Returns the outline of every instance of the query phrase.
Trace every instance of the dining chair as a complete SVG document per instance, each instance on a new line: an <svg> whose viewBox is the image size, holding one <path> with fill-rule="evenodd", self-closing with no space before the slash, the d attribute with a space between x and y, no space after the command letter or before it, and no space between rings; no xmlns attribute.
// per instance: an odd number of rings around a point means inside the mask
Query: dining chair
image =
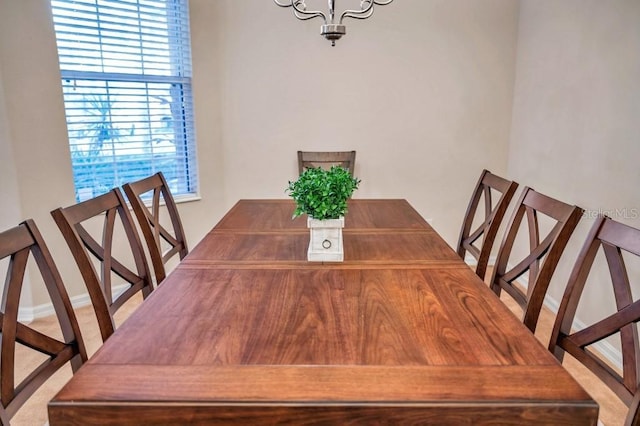
<svg viewBox="0 0 640 426"><path fill-rule="evenodd" d="M500 247L490 281L490 288L499 296L504 289L523 310L523 323L534 333L546 293L554 272L565 248L584 211L579 207L570 205L535 191L531 188L525 187L517 203ZM522 229L528 229L529 251L523 259L514 260L514 243ZM551 222L552 228L544 239L540 242L540 215L544 215L547 222ZM522 279L528 271L528 280L526 289L522 288ZM521 226L526 215L526 226Z"/></svg>
<svg viewBox="0 0 640 426"><path fill-rule="evenodd" d="M299 174L302 174L305 169L315 167L330 168L331 166L338 165L348 170L353 177L355 163L356 151L324 152L297 151Z"/></svg>
<svg viewBox="0 0 640 426"><path fill-rule="evenodd" d="M640 391L639 387L640 373L640 340L638 334L637 323L640 319L640 298L634 301L623 254L640 257L640 230L623 224L600 214L593 225L579 254L571 274L562 299L550 338L549 349L561 363L566 352L592 372L610 388L629 408L625 425L640 425ZM603 253L608 267L616 307L610 315L579 330L572 329L577 309L595 259L598 253ZM620 335L622 359L622 374L616 371L592 349L595 344L617 333ZM605 283L599 280L590 282L601 287Z"/></svg>
<svg viewBox="0 0 640 426"><path fill-rule="evenodd" d="M8 425L10 420L30 397L57 371L69 362L74 373L87 359L86 350L72 306L58 270L41 234L34 221L29 219L17 226L0 233L0 260L8 259L0 316L1 347L0 378L0 423ZM54 337L43 333L23 323L18 321L20 299L27 268L34 260L51 300L60 329L62 337ZM16 386L16 361L20 364L20 360L25 354L24 349L36 354L39 359L45 358L36 367L28 367L28 373ZM21 366L19 371L24 371L27 366ZM16 354L17 345L21 352Z"/></svg>
<svg viewBox="0 0 640 426"><path fill-rule="evenodd" d="M181 261L188 253L188 248L184 231L177 207L166 180L161 171L153 175L141 180L123 185L124 190L136 216L142 233L146 242L156 279L156 284L160 284L166 276L166 263L177 254ZM171 234L161 223L161 203L165 205L173 231ZM151 203L148 208L146 202Z"/></svg>
<svg viewBox="0 0 640 426"><path fill-rule="evenodd" d="M97 319L103 342L112 335L116 328L113 315L127 301L140 291L145 299L154 288L143 248L124 197L117 187L107 193L65 208L59 208L51 212L70 249L86 285ZM130 250L124 249L125 253L118 253L123 257L130 254L130 259L135 265L133 269L116 259L113 254L114 241L122 234L116 234L116 230L123 231ZM96 228L92 220L103 218L102 233L98 240L88 230ZM100 274L96 269L94 262L100 266ZM121 284L115 287L113 277Z"/></svg>
<svg viewBox="0 0 640 426"><path fill-rule="evenodd" d="M505 214L518 186L516 182L498 176L485 169L480 176L473 192L465 214L457 246L457 253L464 260L467 252L477 261L475 269L477 275L484 280L494 242ZM481 198L484 198L484 219L472 233L471 229L478 214ZM480 247L474 243L481 241ZM499 196L497 202L492 202Z"/></svg>

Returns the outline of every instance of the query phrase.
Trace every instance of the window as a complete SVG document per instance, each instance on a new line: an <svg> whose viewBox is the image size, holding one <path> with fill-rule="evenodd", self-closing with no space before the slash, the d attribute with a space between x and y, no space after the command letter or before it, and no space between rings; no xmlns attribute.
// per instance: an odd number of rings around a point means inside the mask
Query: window
<svg viewBox="0 0 640 426"><path fill-rule="evenodd" d="M77 201L88 199L128 182L162 171L176 197L198 192L192 105L190 39L187 0L51 0L58 50L76 196Z"/></svg>

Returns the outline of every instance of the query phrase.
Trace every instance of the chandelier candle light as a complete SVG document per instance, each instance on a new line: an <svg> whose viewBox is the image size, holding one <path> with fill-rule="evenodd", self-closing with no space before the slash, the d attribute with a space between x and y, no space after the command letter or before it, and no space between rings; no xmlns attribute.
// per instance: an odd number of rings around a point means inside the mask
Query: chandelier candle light
<svg viewBox="0 0 640 426"><path fill-rule="evenodd" d="M281 7L292 7L296 17L301 20L307 20L318 17L323 19L324 23L321 27L321 35L331 42L334 47L336 41L346 34L346 27L343 23L343 19L347 17L358 19L366 19L373 15L374 9L374 5L389 5L394 0L360 0L360 10L344 10L336 24L335 4L335 0L328 0L328 15L321 11L307 11L305 0L274 0L275 4Z"/></svg>

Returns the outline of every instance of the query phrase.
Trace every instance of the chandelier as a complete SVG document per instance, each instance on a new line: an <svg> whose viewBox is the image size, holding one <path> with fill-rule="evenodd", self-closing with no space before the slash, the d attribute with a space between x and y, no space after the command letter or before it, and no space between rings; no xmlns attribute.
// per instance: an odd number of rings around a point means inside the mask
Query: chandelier
<svg viewBox="0 0 640 426"><path fill-rule="evenodd" d="M335 0L328 0L328 15L321 11L307 11L306 7L305 0L274 0L275 4L281 7L292 7L295 16L301 20L307 20L319 17L323 19L324 23L321 27L321 35L331 42L334 47L336 41L346 34L346 27L343 23L343 18L365 19L369 18L374 13L374 5L389 5L394 0L360 0L360 10L344 10L336 23Z"/></svg>

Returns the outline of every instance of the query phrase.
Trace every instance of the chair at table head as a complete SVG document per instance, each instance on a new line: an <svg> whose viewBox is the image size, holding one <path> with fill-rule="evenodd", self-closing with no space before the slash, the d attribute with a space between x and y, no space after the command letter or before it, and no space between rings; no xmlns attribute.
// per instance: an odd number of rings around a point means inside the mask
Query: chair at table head
<svg viewBox="0 0 640 426"><path fill-rule="evenodd" d="M328 152L319 152L297 151L299 175L307 168L315 168L319 167L324 168L329 168L334 165L343 167L348 170L353 177L354 172L356 151Z"/></svg>
<svg viewBox="0 0 640 426"><path fill-rule="evenodd" d="M546 293L556 267L565 248L583 213L582 209L557 200L526 187L518 201L501 245L491 279L491 288L498 296L503 289L519 304L523 311L523 322L531 331L535 331ZM525 217L528 230L528 252L523 259L512 259L513 247ZM540 215L545 215L547 221L552 222L551 229L546 237L540 242ZM523 278L528 271L528 284L525 291L516 280Z"/></svg>
<svg viewBox="0 0 640 426"><path fill-rule="evenodd" d="M640 343L638 334L637 323L640 319L640 300L634 300L623 254L627 256L640 257L640 230L623 224L604 216L598 216L578 257L564 293L558 312L550 340L549 349L561 362L566 352L589 369L609 387L630 408L625 425L640 425L640 392L639 383ZM577 331L572 329L579 303L598 253L602 253L609 270L611 286L616 306L610 315ZM594 351L592 346L619 332L623 361L621 375ZM595 280L590 283L597 285L602 291L607 283Z"/></svg>
<svg viewBox="0 0 640 426"><path fill-rule="evenodd" d="M153 284L142 246L127 205L119 189L115 188L107 193L86 201L64 208L59 208L51 212L70 249L82 275L95 311L103 342L115 331L114 313L140 291L145 298L153 289ZM123 232L128 244L130 257L135 266L128 267L113 256L113 250L116 230ZM90 223L93 218L103 218L102 235L96 239L89 230L94 223ZM114 278L121 282L124 289L117 288L118 294L114 294ZM100 273L97 272L94 262L100 265ZM119 253L123 258L126 253Z"/></svg>
<svg viewBox="0 0 640 426"><path fill-rule="evenodd" d="M509 204L515 193L518 184L514 182L493 174L487 170L483 170L477 183L466 211L457 246L457 253L464 260L467 252L476 259L476 274L484 280L492 248L499 229ZM484 218L477 228L472 233L472 228L478 212L481 198L484 198ZM475 243L479 241L482 242L479 248ZM493 195L499 196L496 202L492 202L497 198Z"/></svg>
<svg viewBox="0 0 640 426"><path fill-rule="evenodd" d="M17 226L0 233L0 259L9 259L0 312L1 324L0 398L2 402L0 409L0 423L7 425L19 409L49 377L69 362L74 372L87 360L86 351L72 306L52 257L35 223L30 219ZM18 321L18 312L21 293L27 267L30 258L34 259L52 303L62 332L62 338L48 336ZM45 357L44 361L30 371L28 375L16 386L15 381L16 359L16 344L20 344L23 349L37 352Z"/></svg>
<svg viewBox="0 0 640 426"><path fill-rule="evenodd" d="M176 204L162 172L158 172L150 177L123 185L124 190L137 218L141 230L146 242L156 277L156 283L160 284L166 276L166 264L173 256L178 255L181 261L188 253L188 249L185 234ZM161 223L161 202L164 202L173 231L167 230ZM152 202L149 209L145 204L145 200Z"/></svg>

